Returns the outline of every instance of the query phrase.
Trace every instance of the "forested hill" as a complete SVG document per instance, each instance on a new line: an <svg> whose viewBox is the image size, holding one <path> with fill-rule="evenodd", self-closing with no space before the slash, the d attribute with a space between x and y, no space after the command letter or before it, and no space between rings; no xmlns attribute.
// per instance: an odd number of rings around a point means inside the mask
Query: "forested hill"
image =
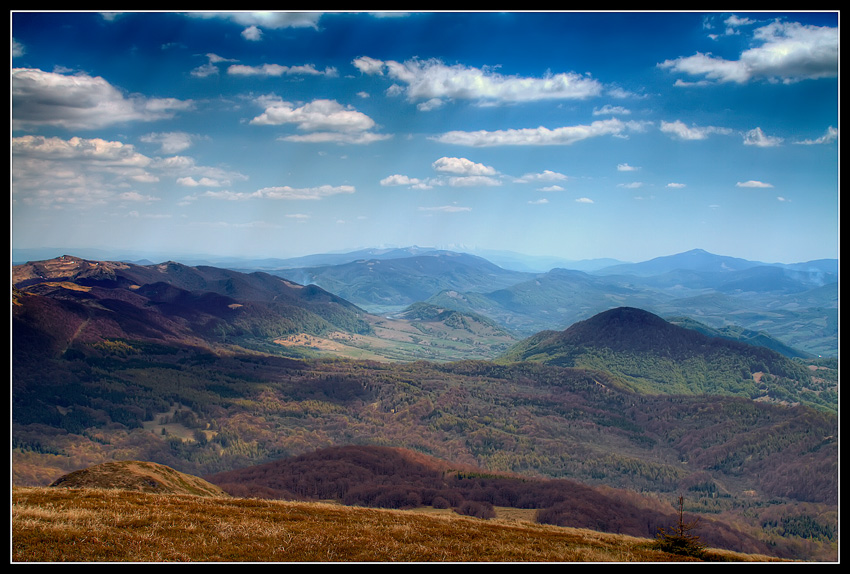
<svg viewBox="0 0 850 574"><path fill-rule="evenodd" d="M569 367L593 368L609 372L620 378L626 386L639 392L674 394L723 394L790 403L804 403L837 411L837 391L813 381L811 374L802 364L769 349L711 336L672 324L653 314L637 308L621 307L604 312L561 331L544 331L521 342L500 358L501 362L530 361Z"/></svg>
<svg viewBox="0 0 850 574"><path fill-rule="evenodd" d="M541 523L652 538L662 526L676 522L671 507L664 502L624 490L590 487L575 481L532 478L500 472L488 472L474 466L456 465L411 450L390 447L349 445L342 447L332 447L251 467L215 474L205 478L235 497L310 501L331 500L350 506L386 508L415 508L426 506L441 509L453 508L456 513L486 519L496 517L494 507L535 510L536 520ZM769 554L777 550L734 526L715 519L702 520L701 539L709 545L738 551Z"/></svg>

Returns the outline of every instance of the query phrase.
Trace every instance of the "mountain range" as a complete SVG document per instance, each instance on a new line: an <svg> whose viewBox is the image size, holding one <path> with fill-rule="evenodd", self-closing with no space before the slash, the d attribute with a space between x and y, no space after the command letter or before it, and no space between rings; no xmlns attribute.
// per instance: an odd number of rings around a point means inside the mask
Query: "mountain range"
<svg viewBox="0 0 850 574"><path fill-rule="evenodd" d="M267 272L304 284L316 284L369 311L391 314L422 300L440 307L486 316L522 338L547 329L561 329L609 308L623 305L643 308L663 316L688 316L714 328L738 327L763 332L806 354L835 356L837 352L838 260L821 260L791 264L771 264L712 254L699 249L638 263L588 266L583 270L557 267L541 274L500 267L480 257L455 252L418 250L393 250L382 254L359 252L350 253L349 260L306 267L266 268Z"/></svg>
<svg viewBox="0 0 850 574"><path fill-rule="evenodd" d="M71 471L121 457L164 464L181 472L207 477L345 445L392 446L489 472L571 480L596 487L625 489L661 497L685 491L695 509L743 525L747 534L789 548L790 542L771 525L795 520L829 530L837 510L838 362L769 349L770 337L734 325L746 301L763 301L758 291L726 293L710 290L697 297L681 297L640 286L640 276L605 275L558 268L491 291L448 291L379 316L316 284L300 284L269 271L242 271L177 263L143 264L64 257L12 266L12 452L14 485L46 484ZM491 271L486 280L508 276L475 258L444 253L392 259L397 274L412 274L414 269L453 270L452 281L475 276L470 269ZM562 328L540 330L524 337L509 326L538 302L537 316L568 314L559 307L578 307L589 316ZM659 300L678 312L688 300L726 302L729 324L716 328L701 322L707 313L678 313L668 321L642 303ZM795 279L801 292L784 285L768 291L776 302L829 300L835 282L816 287L810 275ZM828 327L830 308L812 306L794 316L818 315ZM440 296L475 302L464 310L436 303ZM822 550L830 538L806 540Z"/></svg>

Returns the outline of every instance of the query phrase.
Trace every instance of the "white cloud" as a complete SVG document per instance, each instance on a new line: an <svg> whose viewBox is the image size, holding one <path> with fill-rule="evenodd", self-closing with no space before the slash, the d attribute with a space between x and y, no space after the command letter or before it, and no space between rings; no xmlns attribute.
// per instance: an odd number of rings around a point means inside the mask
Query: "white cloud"
<svg viewBox="0 0 850 574"><path fill-rule="evenodd" d="M420 111L427 112L435 110L440 108L445 105L445 101L439 98L432 98L428 100L417 105L417 109Z"/></svg>
<svg viewBox="0 0 850 574"><path fill-rule="evenodd" d="M12 139L12 151L16 159L36 158L48 160L63 160L80 159L106 166L144 167L150 164L151 159L135 151L134 146L115 141L109 141L97 138L93 139L87 139L76 137L66 140L56 137L30 136L21 136Z"/></svg>
<svg viewBox="0 0 850 574"><path fill-rule="evenodd" d="M193 139L193 135L183 132L169 132L165 133L153 133L140 137L141 141L145 143L151 143L159 145L161 153L170 154L180 153L191 147Z"/></svg>
<svg viewBox="0 0 850 574"><path fill-rule="evenodd" d="M543 127L524 129L514 129L491 131L452 131L433 138L443 143L480 147L508 145L569 145L586 139L608 135L620 135L634 125L613 119L597 121L587 125L570 126L552 129Z"/></svg>
<svg viewBox="0 0 850 574"><path fill-rule="evenodd" d="M744 145L754 145L760 147L772 147L780 145L783 141L783 138L774 136L768 136L763 132L761 128L757 127L747 132L744 137Z"/></svg>
<svg viewBox="0 0 850 574"><path fill-rule="evenodd" d="M98 139L72 138L68 140L35 136L23 136L12 139L12 195L14 200L43 207L63 207L67 206L88 207L119 198L118 193L128 193L126 188L136 182L157 181L148 171L152 160L136 151L132 145Z"/></svg>
<svg viewBox="0 0 850 574"><path fill-rule="evenodd" d="M537 173L529 173L522 176L515 181L518 183L543 182L565 181L569 178L564 174L545 169L543 172Z"/></svg>
<svg viewBox="0 0 850 574"><path fill-rule="evenodd" d="M307 188L293 188L288 186L272 187L263 188L252 194L252 197L268 199L301 200L318 200L327 197L340 194L350 194L355 193L355 187L348 185L337 186L325 185Z"/></svg>
<svg viewBox="0 0 850 574"><path fill-rule="evenodd" d="M838 131L835 127L830 126L824 135L818 138L813 140L809 139L800 141L795 143L802 145L815 145L831 143L837 140L838 135Z"/></svg>
<svg viewBox="0 0 850 574"><path fill-rule="evenodd" d="M31 129L43 126L54 126L69 129L95 129L126 122L151 121L172 118L176 112L191 109L192 101L181 101L173 98L151 99L139 96L128 97L101 77L94 77L84 74L67 75L30 68L18 68L12 70L12 119L15 129Z"/></svg>
<svg viewBox="0 0 850 574"><path fill-rule="evenodd" d="M295 188L288 186L266 187L253 192L235 192L227 190L219 191L208 190L202 193L185 197L184 202L194 201L199 198L204 198L231 201L244 201L260 199L281 200L318 200L338 194L352 194L356 191L354 186L345 185L339 186L323 185L314 187L300 188Z"/></svg>
<svg viewBox="0 0 850 574"><path fill-rule="evenodd" d="M467 176L489 176L496 175L497 171L492 167L477 163L465 158L449 157L443 157L433 162L432 166L436 171L441 172Z"/></svg>
<svg viewBox="0 0 850 574"><path fill-rule="evenodd" d="M14 57L18 57L23 56L26 50L23 45L13 38L12 37L11 56Z"/></svg>
<svg viewBox="0 0 850 574"><path fill-rule="evenodd" d="M281 11L251 12L190 12L186 14L191 17L209 19L224 19L247 28L254 27L261 27L267 29L303 28L307 27L316 28L323 13L317 12L285 12Z"/></svg>
<svg viewBox="0 0 850 574"><path fill-rule="evenodd" d="M297 107L293 104L282 102L270 106L260 115L251 120L250 124L259 125L272 125L295 124L299 129L307 131L325 130L350 132L365 131L373 128L376 124L371 118L349 106L345 107L334 100L320 99Z"/></svg>
<svg viewBox="0 0 850 574"><path fill-rule="evenodd" d="M156 201L159 201L159 198L152 196L148 195L144 195L135 191L120 193L117 198L122 201L134 202L143 203L148 203Z"/></svg>
<svg viewBox="0 0 850 574"><path fill-rule="evenodd" d="M198 180L192 177L189 176L185 177L181 177L177 179L177 184L188 187L220 187L224 184L217 180L207 177L203 177Z"/></svg>
<svg viewBox="0 0 850 574"><path fill-rule="evenodd" d="M12 193L15 201L43 207L85 207L117 201L152 201L156 196L134 190L137 184L152 186L163 180L185 185L215 187L228 185L234 180L247 179L240 174L209 167L195 165L194 159L184 156L150 157L140 153L132 145L98 138L89 139L74 137L66 140L58 137L23 136L12 139Z"/></svg>
<svg viewBox="0 0 850 574"><path fill-rule="evenodd" d="M243 181L249 179L245 175L235 172L230 172L217 167L197 165L192 157L182 156L171 156L163 158L153 158L150 168L158 173L171 177L176 181L185 178L191 178L200 182L215 182L217 187L230 185L235 181ZM190 180L183 179L184 183Z"/></svg>
<svg viewBox="0 0 850 574"><path fill-rule="evenodd" d="M294 123L298 130L312 132L311 134L286 136L282 139L309 143L328 142L366 144L385 139L391 136L378 134L369 131L377 125L370 117L348 106L344 106L334 100L321 99L299 106L286 102L268 102L264 112L250 121L251 125L268 125L275 126ZM258 102L266 102L264 98Z"/></svg>
<svg viewBox="0 0 850 574"><path fill-rule="evenodd" d="M662 121L660 128L662 132L683 140L702 140L713 134L727 135L733 133L731 129L713 126L695 126L689 127L679 120L672 122Z"/></svg>
<svg viewBox="0 0 850 574"><path fill-rule="evenodd" d="M454 187L470 187L481 186L488 187L501 185L501 181L493 177L487 176L455 176L447 178L447 185Z"/></svg>
<svg viewBox="0 0 850 574"><path fill-rule="evenodd" d="M838 76L838 29L775 21L754 31L753 38L756 46L742 52L738 60L730 60L703 53L662 62L658 66L675 72L704 77L709 81L723 83L727 82L744 83L757 80L764 80L790 83L810 79L833 78Z"/></svg>
<svg viewBox="0 0 850 574"><path fill-rule="evenodd" d="M228 62L235 62L238 60L224 58L213 53L207 53L208 62L196 68L190 72L192 76L202 78L219 74L219 69L216 64Z"/></svg>
<svg viewBox="0 0 850 574"><path fill-rule="evenodd" d="M317 69L314 64L308 64L296 66L286 66L275 64L265 64L257 66L251 66L238 64L234 64L228 67L227 71L229 75L240 76L255 76L276 77L296 75L328 76L333 77L338 75L336 68L326 68L322 71Z"/></svg>
<svg viewBox="0 0 850 574"><path fill-rule="evenodd" d="M445 206L431 207L421 207L417 208L421 211L432 212L454 213L463 212L470 212L472 208L455 205L443 205Z"/></svg>
<svg viewBox="0 0 850 574"><path fill-rule="evenodd" d="M398 83L391 89L391 93L404 93L410 101L427 101L432 107L437 99L470 100L480 102L527 102L545 100L579 100L598 95L602 92L602 85L592 78L574 73L548 74L542 77L507 76L496 72L493 68L477 68L460 65L447 65L437 59L423 60L414 59L403 62L378 60L367 57L359 57L352 62L362 73L373 75L386 75Z"/></svg>
<svg viewBox="0 0 850 574"><path fill-rule="evenodd" d="M355 59L352 63L361 73L369 75L383 75L384 67L384 62L370 57L364 56Z"/></svg>
<svg viewBox="0 0 850 574"><path fill-rule="evenodd" d="M619 171L629 172L638 170L639 168L632 166L631 166L627 163L621 163L623 164L618 164L617 169Z"/></svg>
<svg viewBox="0 0 850 574"><path fill-rule="evenodd" d="M750 180L745 182L737 182L736 185L737 187L748 188L771 188L774 186L771 184L754 180Z"/></svg>
<svg viewBox="0 0 850 574"><path fill-rule="evenodd" d="M419 179L406 176L406 175L395 174L380 180L380 185L385 186L414 186L423 183Z"/></svg>
<svg viewBox="0 0 850 574"><path fill-rule="evenodd" d="M263 33L256 25L251 25L243 30L241 34L244 39L251 41L261 41Z"/></svg>
<svg viewBox="0 0 850 574"><path fill-rule="evenodd" d="M603 115L630 115L631 111L621 106L606 105L601 108L594 108L593 112L592 112L594 116Z"/></svg>

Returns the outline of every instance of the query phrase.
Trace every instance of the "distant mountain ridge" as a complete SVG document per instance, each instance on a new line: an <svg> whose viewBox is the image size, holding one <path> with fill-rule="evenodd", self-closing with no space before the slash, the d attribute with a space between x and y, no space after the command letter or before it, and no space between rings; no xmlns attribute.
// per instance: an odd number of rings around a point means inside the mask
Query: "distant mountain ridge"
<svg viewBox="0 0 850 574"><path fill-rule="evenodd" d="M203 341L222 342L228 337L238 336L265 339L292 333L320 333L335 329L358 333L368 332L372 329L364 319L364 312L349 302L315 286L302 286L271 275L257 272L249 274L211 267L191 267L175 262L146 266L117 262L92 261L70 256L64 256L51 260L13 266L12 275L16 324L27 325L33 336L44 340L63 339L62 335L42 330L51 328L49 317L63 313L74 338L126 337L182 341L199 344Z"/></svg>
<svg viewBox="0 0 850 574"><path fill-rule="evenodd" d="M528 278L531 274L506 270L480 257L457 252L434 251L428 253L394 257L361 259L337 265L275 270L270 273L304 284L315 284L358 305L366 307L394 306L400 307L426 300L435 293L448 289L467 291L486 291L511 285Z"/></svg>
<svg viewBox="0 0 850 574"><path fill-rule="evenodd" d="M632 275L657 275L678 270L685 270L703 272L723 272L740 271L756 267L775 267L800 271L816 271L837 274L838 270L838 259L824 259L787 264L783 263L769 263L728 256L714 254L702 249L695 249L672 255L657 257L646 261L634 263L622 263L605 267L598 270L598 274L613 274L624 273Z"/></svg>
<svg viewBox="0 0 850 574"><path fill-rule="evenodd" d="M637 275L631 265L619 265L592 272L555 268L545 273L518 272L502 268L481 257L449 251L414 247L401 249L366 250L336 255L345 259L364 254L372 258L313 268L242 270L204 265L191 266L172 261L156 264L139 264L103 261L71 279L107 286L110 279L130 285L152 283L162 280L181 290L206 291L237 300L259 300L229 315L243 314L245 321L262 306L291 301L297 306L310 299L337 297L334 324L361 334L370 328L353 317L364 310L385 315L397 315L413 304L423 302L434 306L492 320L519 339L543 330L560 329L618 305L638 307L666 317L690 317L713 329L731 327L760 332L791 349L786 355L836 355L838 346L838 280L836 259L785 265L766 265L712 254L699 250L649 261L660 274L646 276L644 264L637 264ZM19 281L44 281L38 276L60 278L42 270ZM282 285L293 287L300 295L292 301L290 293L281 293ZM14 267L35 270L46 264L38 261ZM239 304L219 298L218 307ZM251 322L255 325L269 322L258 315ZM303 315L310 308L299 308L296 314ZM318 322L304 317L297 322ZM278 332L293 332L294 326ZM66 258L56 257L51 265ZM327 300L326 311L333 305Z"/></svg>

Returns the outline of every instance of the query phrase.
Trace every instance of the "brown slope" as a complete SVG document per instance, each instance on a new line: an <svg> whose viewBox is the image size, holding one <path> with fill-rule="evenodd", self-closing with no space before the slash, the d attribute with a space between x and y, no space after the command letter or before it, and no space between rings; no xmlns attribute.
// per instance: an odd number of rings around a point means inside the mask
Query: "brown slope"
<svg viewBox="0 0 850 574"><path fill-rule="evenodd" d="M230 496L218 487L200 478L175 471L170 467L150 462L134 461L122 461L105 463L70 473L54 481L50 486L66 488L99 488L128 490L152 493L222 497Z"/></svg>
<svg viewBox="0 0 850 574"><path fill-rule="evenodd" d="M346 505L388 508L410 508L424 506L454 509L457 513L492 519L495 506L538 509L538 522L653 538L659 527L675 523L672 509L659 501L623 490L594 488L571 480L537 479L466 466L462 468L437 458L401 448L350 445L322 449L294 457L205 477L233 496L290 500L334 500ZM738 551L767 553L771 550L755 538L723 522L705 519L700 534L710 545Z"/></svg>

